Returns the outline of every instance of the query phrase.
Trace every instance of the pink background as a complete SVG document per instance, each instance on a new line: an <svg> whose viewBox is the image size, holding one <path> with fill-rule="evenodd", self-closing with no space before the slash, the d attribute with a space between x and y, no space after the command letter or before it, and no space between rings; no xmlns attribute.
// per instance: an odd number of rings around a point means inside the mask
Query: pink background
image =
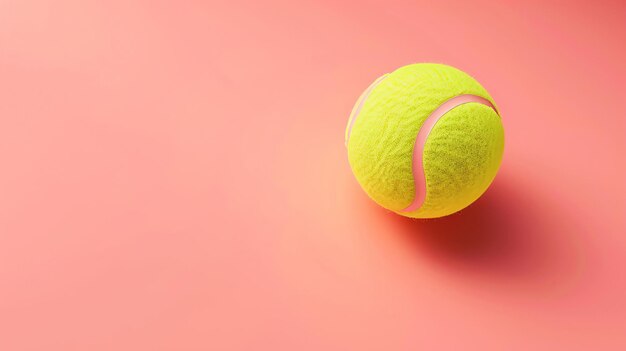
<svg viewBox="0 0 626 351"><path fill-rule="evenodd" d="M0 4L0 350L626 350L626 175L625 162L626 5L625 1L569 2L519 1L194 1L43 1L9 0ZM377 207L363 193L350 172L342 139L349 112L358 96L377 76L412 62L443 62L467 71L485 85L500 106L506 130L506 150L500 174L486 195L465 211L444 219L425 221L408 220Z"/></svg>

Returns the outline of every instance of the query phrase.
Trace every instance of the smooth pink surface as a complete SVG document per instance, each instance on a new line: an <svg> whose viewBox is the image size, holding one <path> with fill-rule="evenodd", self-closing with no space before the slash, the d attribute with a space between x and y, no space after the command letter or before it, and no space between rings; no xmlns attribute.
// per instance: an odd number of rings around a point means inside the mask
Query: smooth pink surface
<svg viewBox="0 0 626 351"><path fill-rule="evenodd" d="M497 113L495 108L490 101L479 96L466 94L454 97L446 101L434 110L425 120L416 137L413 150L412 159L412 171L414 180L415 194L413 202L401 212L412 212L418 210L422 205L426 197L427 189L425 171L423 165L423 157L424 147L430 133L438 121L448 112L458 106L468 103L477 103L485 105L493 109Z"/></svg>
<svg viewBox="0 0 626 351"><path fill-rule="evenodd" d="M170 1L8 0L0 5L0 350L616 350L626 349L626 291L625 154L626 4L622 1L572 2L450 1ZM479 201L455 216L429 221L410 220L382 209L367 198L351 174L343 143L346 119L359 93L380 74L412 62L443 62L469 72L492 94L504 119L507 141L502 167L493 185Z"/></svg>

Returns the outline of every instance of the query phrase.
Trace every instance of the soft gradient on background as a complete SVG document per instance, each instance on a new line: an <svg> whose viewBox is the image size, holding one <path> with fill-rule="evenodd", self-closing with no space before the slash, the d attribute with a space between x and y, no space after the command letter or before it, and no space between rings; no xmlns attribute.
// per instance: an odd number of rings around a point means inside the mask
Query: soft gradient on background
<svg viewBox="0 0 626 351"><path fill-rule="evenodd" d="M54 1L2 0L0 6L0 350L626 350L626 180L625 158L626 2L462 1ZM469 72L488 89L500 107L506 130L506 150L500 174L483 198L461 213L429 222L405 219L378 207L366 197L352 176L343 143L344 128L354 101L375 77L412 62L444 62Z"/></svg>

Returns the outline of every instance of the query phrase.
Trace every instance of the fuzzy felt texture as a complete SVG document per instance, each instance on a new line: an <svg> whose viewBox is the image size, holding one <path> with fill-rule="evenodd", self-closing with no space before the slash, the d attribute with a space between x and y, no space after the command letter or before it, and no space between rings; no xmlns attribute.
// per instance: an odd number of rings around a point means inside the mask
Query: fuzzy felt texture
<svg viewBox="0 0 626 351"><path fill-rule="evenodd" d="M504 136L500 118L491 107L476 103L468 103L454 108L441 118L434 127L425 144L423 158L427 189L425 202L420 209L407 215L414 217L440 217L459 211L473 202L483 194L491 183L497 173L502 157L504 142Z"/></svg>
<svg viewBox="0 0 626 351"><path fill-rule="evenodd" d="M370 91L355 121L347 145L350 165L359 183L369 196L383 207L409 217L428 218L444 216L460 210L473 202L485 191L495 176L503 154L504 134L500 118L492 108L476 103L467 103L454 108L441 118L430 133L424 149L424 168L426 179L426 196L423 206L414 212L407 213L399 212L412 202L415 192L412 170L412 153L416 136L427 117L440 105L451 98L465 93L480 96L495 104L484 88L467 74L450 66L435 64L412 64L398 69L390 74Z"/></svg>

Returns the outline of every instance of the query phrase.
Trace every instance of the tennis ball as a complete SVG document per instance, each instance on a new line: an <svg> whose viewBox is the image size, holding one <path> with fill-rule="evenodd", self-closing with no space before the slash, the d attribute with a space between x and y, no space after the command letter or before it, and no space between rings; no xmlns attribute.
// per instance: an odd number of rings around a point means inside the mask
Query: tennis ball
<svg viewBox="0 0 626 351"><path fill-rule="evenodd" d="M377 79L367 88L356 102L348 122L345 138L350 166L357 180L369 197L382 206L401 215L416 218L432 218L445 216L461 210L472 203L484 193L494 178L501 162L504 145L504 133L499 112L492 98L480 84L467 74L455 68L439 64L412 64L398 69Z"/></svg>

